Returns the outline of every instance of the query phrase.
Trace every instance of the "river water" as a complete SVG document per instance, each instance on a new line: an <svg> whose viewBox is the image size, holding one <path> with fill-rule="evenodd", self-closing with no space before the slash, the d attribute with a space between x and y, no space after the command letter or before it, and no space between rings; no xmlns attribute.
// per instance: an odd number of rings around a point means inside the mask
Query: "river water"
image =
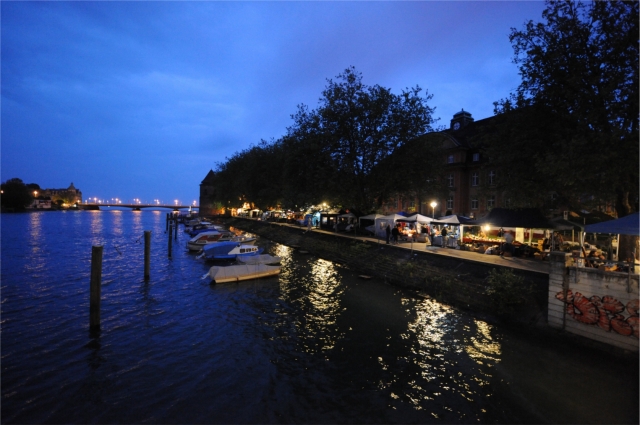
<svg viewBox="0 0 640 425"><path fill-rule="evenodd" d="M352 270L259 238L257 243L269 253L283 257L282 271L279 277L216 286L201 278L211 267L186 251L187 236L181 228L169 259L165 223L166 211L71 211L1 215L2 423L574 423L638 423L638 359L576 344L559 335L531 334L502 329L456 309L373 280L360 280ZM104 245L100 334L89 333L89 294L91 246ZM143 280L144 230L152 231L151 278Z"/></svg>

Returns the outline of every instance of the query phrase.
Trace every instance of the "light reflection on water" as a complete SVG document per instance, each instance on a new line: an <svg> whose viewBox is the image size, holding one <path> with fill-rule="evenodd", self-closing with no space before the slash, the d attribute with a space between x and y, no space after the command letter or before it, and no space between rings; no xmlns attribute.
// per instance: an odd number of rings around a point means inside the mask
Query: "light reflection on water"
<svg viewBox="0 0 640 425"><path fill-rule="evenodd" d="M258 240L268 253L282 257L280 277L213 286L199 278L211 267L186 252L187 235L180 230L169 259L164 212L89 211L3 216L2 243L2 423L43 422L198 423L452 423L518 421L517 411L494 402L497 371L509 358L503 334L493 326L433 300L418 298L376 281L361 281L346 268L270 241ZM103 269L102 330L98 339L88 334L88 291L91 245L104 245ZM143 231L152 230L151 280L143 280Z"/></svg>

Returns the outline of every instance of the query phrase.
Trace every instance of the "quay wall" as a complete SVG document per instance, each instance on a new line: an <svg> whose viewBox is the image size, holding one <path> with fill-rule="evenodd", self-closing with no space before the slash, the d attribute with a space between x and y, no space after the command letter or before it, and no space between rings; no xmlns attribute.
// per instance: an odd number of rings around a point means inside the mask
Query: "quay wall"
<svg viewBox="0 0 640 425"><path fill-rule="evenodd" d="M551 327L634 352L639 352L638 322L639 275L635 274L612 272L591 268L575 267L569 253L555 252L551 254L551 270L549 280L548 307L548 322Z"/></svg>
<svg viewBox="0 0 640 425"><path fill-rule="evenodd" d="M467 310L487 316L490 321L495 310L494 299L485 293L487 285L486 279L490 271L501 266L433 254L421 249L412 251L404 248L316 231L305 232L306 228L242 218L224 218L224 224L261 236L278 243L303 250L319 257L343 265L358 274L381 279L393 285L417 291L419 295L430 297L463 310ZM546 312L549 277L547 273L540 273L531 271L512 269L515 275L522 276L534 289L533 294L526 300L521 312L509 320L514 323L532 325L546 325Z"/></svg>

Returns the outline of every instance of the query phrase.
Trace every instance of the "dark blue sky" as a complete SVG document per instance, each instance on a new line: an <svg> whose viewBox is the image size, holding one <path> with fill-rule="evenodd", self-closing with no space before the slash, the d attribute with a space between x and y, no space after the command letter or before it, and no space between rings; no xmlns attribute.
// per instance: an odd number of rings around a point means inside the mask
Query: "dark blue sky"
<svg viewBox="0 0 640 425"><path fill-rule="evenodd" d="M1 2L2 44L1 181L16 177L44 188L65 188L72 182L87 197L153 200L188 203L198 199L199 185L209 170L235 152L284 134L298 103L316 108L327 78L334 78L351 65L363 74L364 84L386 86L396 93L417 85L430 92L440 125L447 126L453 114L464 108L478 120L492 115L493 102L507 96L520 82L508 36L511 27L521 28L526 20L540 21L543 1L493 2L139 2Z"/></svg>

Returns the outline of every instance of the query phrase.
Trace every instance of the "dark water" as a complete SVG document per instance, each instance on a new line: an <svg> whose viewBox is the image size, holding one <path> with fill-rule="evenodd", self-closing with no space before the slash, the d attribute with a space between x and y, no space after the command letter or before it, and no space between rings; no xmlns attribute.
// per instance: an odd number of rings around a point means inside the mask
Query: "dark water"
<svg viewBox="0 0 640 425"><path fill-rule="evenodd" d="M638 423L638 362L566 342L561 338L535 337L504 330L432 300L423 299L373 280L363 282L348 269L261 239L257 242L270 253L284 258L280 277L213 286L200 278L211 267L185 251L186 236L181 230L170 260L167 255L166 212L86 211L2 215L1 311L2 315L2 423ZM102 292L102 331L96 338L88 330L91 245L104 245ZM143 231L152 230L151 280L143 280Z"/></svg>

